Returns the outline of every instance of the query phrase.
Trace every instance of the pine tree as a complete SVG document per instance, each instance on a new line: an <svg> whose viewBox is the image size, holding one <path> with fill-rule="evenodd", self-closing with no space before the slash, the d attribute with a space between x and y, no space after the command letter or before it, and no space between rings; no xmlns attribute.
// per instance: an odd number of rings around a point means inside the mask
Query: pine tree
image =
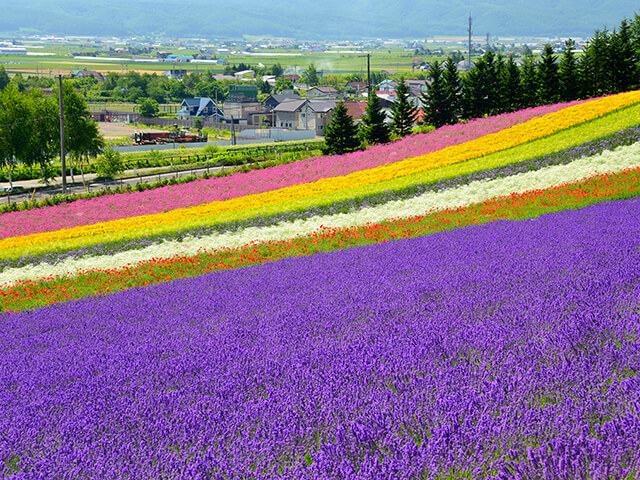
<svg viewBox="0 0 640 480"><path fill-rule="evenodd" d="M579 65L581 77L583 81L583 90L582 95L585 97L593 97L598 96L614 92L611 76L610 62L611 54L610 49L611 43L610 38L610 34L607 30L601 31L597 30L592 38L588 42L580 59Z"/></svg>
<svg viewBox="0 0 640 480"><path fill-rule="evenodd" d="M521 93L521 80L520 71L512 55L509 57L502 72L502 83L504 87L503 106L504 111L511 112L518 110L520 108L522 91Z"/></svg>
<svg viewBox="0 0 640 480"><path fill-rule="evenodd" d="M536 64L535 60L532 54L524 55L523 64L520 71L520 76L521 80L520 84L521 92L521 100L520 107L525 108L535 106L537 103L537 99L536 95L537 89Z"/></svg>
<svg viewBox="0 0 640 480"><path fill-rule="evenodd" d="M496 56L491 51L487 51L483 56L475 61L473 67L464 79L464 116L467 118L477 118L487 114L493 114L500 110L500 98L501 90L496 63Z"/></svg>
<svg viewBox="0 0 640 480"><path fill-rule="evenodd" d="M392 127L395 133L402 137L403 137L411 133L417 114L416 110L409 99L409 87L403 79L401 79L396 86L397 99L393 106L393 112Z"/></svg>
<svg viewBox="0 0 640 480"><path fill-rule="evenodd" d="M579 98L580 94L580 80L577 61L574 51L575 49L575 41L569 39L565 41L565 49L559 65L558 72L560 88L560 97L562 101L571 101Z"/></svg>
<svg viewBox="0 0 640 480"><path fill-rule="evenodd" d="M371 93L368 99L366 111L362 118L362 123L360 129L361 135L364 141L370 144L387 143L390 139L390 133L388 125L385 123L386 117L386 113L382 110L379 97L375 93Z"/></svg>
<svg viewBox="0 0 640 480"><path fill-rule="evenodd" d="M447 86L444 79L442 67L439 62L435 61L431 65L429 70L428 77L431 81L427 83L427 91L421 95L421 99L424 123L438 128L446 124L451 123L452 116L451 107L447 93Z"/></svg>
<svg viewBox="0 0 640 480"><path fill-rule="evenodd" d="M620 25L619 29L613 32L611 36L611 43L610 47L611 57L610 62L612 74L612 85L614 93L631 90L635 88L638 83L637 79L638 65L637 66L638 59L633 44L631 27L627 21L623 20Z"/></svg>
<svg viewBox="0 0 640 480"><path fill-rule="evenodd" d="M538 86L536 94L537 100L539 104L551 104L556 103L559 99L558 87L559 83L558 67L556 63L556 57L553 48L550 44L544 44L543 53L540 61L537 66L536 73L538 82Z"/></svg>
<svg viewBox="0 0 640 480"><path fill-rule="evenodd" d="M446 90L447 100L451 114L450 123L452 124L457 122L461 114L461 103L462 83L458 71L457 66L452 57L448 57L443 66L443 77L445 82Z"/></svg>
<svg viewBox="0 0 640 480"><path fill-rule="evenodd" d="M358 127L355 125L352 117L348 115L346 106L340 101L333 111L333 116L330 123L325 130L325 143L323 150L325 154L341 154L354 151L360 149L360 141L358 137Z"/></svg>

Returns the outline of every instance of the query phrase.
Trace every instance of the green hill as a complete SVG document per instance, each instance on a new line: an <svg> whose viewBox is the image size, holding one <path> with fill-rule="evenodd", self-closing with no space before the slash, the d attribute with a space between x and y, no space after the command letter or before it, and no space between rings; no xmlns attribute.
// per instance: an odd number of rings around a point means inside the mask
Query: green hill
<svg viewBox="0 0 640 480"><path fill-rule="evenodd" d="M591 36L596 28L615 28L623 18L632 17L638 5L634 0L542 0L533 3L527 0L496 0L490 3L464 0L439 1L435 0L397 0L386 2L378 0L354 0L350 2L328 0L324 2L275 0L269 1L246 0L242 3L198 0L191 1L185 6L164 0L141 0L137 1L113 0L100 6L80 0L32 0L28 2L15 3L0 17L0 31L9 32L26 31L74 35L147 35L188 36L212 38L237 38L243 35L263 35L286 36L300 39L381 37L424 38L433 35L466 35L468 12L473 14L475 34L484 36L488 32L494 35Z"/></svg>

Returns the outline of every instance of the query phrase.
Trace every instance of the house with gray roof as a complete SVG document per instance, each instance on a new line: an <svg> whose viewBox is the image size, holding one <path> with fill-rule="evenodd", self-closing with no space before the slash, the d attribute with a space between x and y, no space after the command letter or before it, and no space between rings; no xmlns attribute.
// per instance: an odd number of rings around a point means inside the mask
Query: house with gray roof
<svg viewBox="0 0 640 480"><path fill-rule="evenodd" d="M275 126L279 128L285 128L299 130L315 130L316 135L323 136L327 125L331 122L332 113L337 103L336 100L291 99L284 101L276 106L273 110L275 117Z"/></svg>
<svg viewBox="0 0 640 480"><path fill-rule="evenodd" d="M196 97L192 98L187 98L182 101L181 108L177 113L177 119L186 119L188 120L197 117L204 119L218 121L224 117L224 113L212 99L208 97Z"/></svg>

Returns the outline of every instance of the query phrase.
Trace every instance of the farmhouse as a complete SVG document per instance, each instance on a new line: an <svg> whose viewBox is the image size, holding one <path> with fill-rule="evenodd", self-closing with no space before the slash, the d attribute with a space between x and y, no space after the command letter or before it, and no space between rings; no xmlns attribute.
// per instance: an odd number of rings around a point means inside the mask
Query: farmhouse
<svg viewBox="0 0 640 480"><path fill-rule="evenodd" d="M188 120L197 117L205 119L214 119L218 121L224 117L224 113L212 99L207 97L196 97L184 99L181 105L181 109L177 113L177 119L186 119Z"/></svg>
<svg viewBox="0 0 640 480"><path fill-rule="evenodd" d="M311 87L308 91L308 98L338 98L339 92L335 88L328 86L317 86Z"/></svg>
<svg viewBox="0 0 640 480"><path fill-rule="evenodd" d="M316 135L323 136L325 128L330 122L332 116L332 112L336 105L336 100L319 100L302 99L298 100L290 100L281 103L274 108L276 127L300 130L315 130Z"/></svg>

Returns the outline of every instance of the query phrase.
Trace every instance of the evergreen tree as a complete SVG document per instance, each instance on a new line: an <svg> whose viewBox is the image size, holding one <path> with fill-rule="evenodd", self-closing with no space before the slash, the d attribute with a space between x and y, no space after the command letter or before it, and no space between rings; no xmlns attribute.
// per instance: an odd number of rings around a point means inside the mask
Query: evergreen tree
<svg viewBox="0 0 640 480"><path fill-rule="evenodd" d="M559 99L559 83L558 66L556 63L556 57L552 45L545 43L541 59L536 68L536 73L538 84L536 95L538 104L551 104L556 103Z"/></svg>
<svg viewBox="0 0 640 480"><path fill-rule="evenodd" d="M0 65L0 91L5 89L6 86L10 84L10 79L5 69L4 65Z"/></svg>
<svg viewBox="0 0 640 480"><path fill-rule="evenodd" d="M362 123L360 129L361 135L364 141L370 144L387 143L390 139L390 135L389 126L385 123L386 117L386 113L382 110L379 97L373 92L369 97L365 113L362 118Z"/></svg>
<svg viewBox="0 0 640 480"><path fill-rule="evenodd" d="M601 31L597 30L592 38L590 39L585 48L579 64L581 77L583 81L583 90L582 95L586 97L594 97L614 92L614 90L611 79L610 60L610 34L607 30Z"/></svg>
<svg viewBox="0 0 640 480"><path fill-rule="evenodd" d="M537 103L537 88L536 63L532 54L524 55L523 64L520 71L520 76L521 80L520 84L521 100L520 107L525 108L535 106Z"/></svg>
<svg viewBox="0 0 640 480"><path fill-rule="evenodd" d="M636 56L640 62L640 16L637 12L635 15L634 13L634 18L630 21L629 26L630 35L631 41L632 46Z"/></svg>
<svg viewBox="0 0 640 480"><path fill-rule="evenodd" d="M509 112L519 110L522 99L520 71L512 55L509 57L502 72L503 96L503 110Z"/></svg>
<svg viewBox="0 0 640 480"><path fill-rule="evenodd" d="M613 32L610 39L610 50L611 56L610 60L611 68L612 88L614 93L631 90L637 87L638 81L637 75L638 69L638 59L633 44L631 27L627 21L623 20L620 25L619 29Z"/></svg>
<svg viewBox="0 0 640 480"><path fill-rule="evenodd" d="M492 105L491 114L495 114L502 113L508 110L508 94L506 84L506 73L507 65L502 54L498 53L495 57L493 69L494 87L494 95Z"/></svg>
<svg viewBox="0 0 640 480"><path fill-rule="evenodd" d="M360 141L358 137L358 127L355 125L352 117L348 115L346 106L340 101L333 111L333 115L331 121L325 130L325 143L323 150L325 154L341 154L354 151L360 149Z"/></svg>
<svg viewBox="0 0 640 480"><path fill-rule="evenodd" d="M560 62L558 71L560 90L560 99L565 102L574 100L580 98L580 79L577 60L574 52L575 48L575 41L569 39L565 41L565 49Z"/></svg>
<svg viewBox="0 0 640 480"><path fill-rule="evenodd" d="M452 57L448 57L443 66L443 78L445 83L446 89L447 100L451 114L450 124L452 124L457 122L461 114L461 102L460 98L462 91L462 83L458 71L456 63Z"/></svg>
<svg viewBox="0 0 640 480"><path fill-rule="evenodd" d="M403 137L411 133L417 115L417 111L409 99L409 87L403 78L397 83L396 90L397 97L392 109L393 110L392 125L393 131L400 136Z"/></svg>
<svg viewBox="0 0 640 480"><path fill-rule="evenodd" d="M464 78L463 82L464 110L464 116L467 118L476 118L499 111L501 90L499 81L499 77L496 65L496 57L493 52L487 51L484 55L475 61L473 67Z"/></svg>
<svg viewBox="0 0 640 480"><path fill-rule="evenodd" d="M452 119L453 115L450 108L449 98L447 94L447 86L444 79L442 67L437 60L431 64L428 75L429 82L427 84L427 91L421 95L421 99L423 115L422 121L426 124L432 125L437 128L452 123Z"/></svg>

